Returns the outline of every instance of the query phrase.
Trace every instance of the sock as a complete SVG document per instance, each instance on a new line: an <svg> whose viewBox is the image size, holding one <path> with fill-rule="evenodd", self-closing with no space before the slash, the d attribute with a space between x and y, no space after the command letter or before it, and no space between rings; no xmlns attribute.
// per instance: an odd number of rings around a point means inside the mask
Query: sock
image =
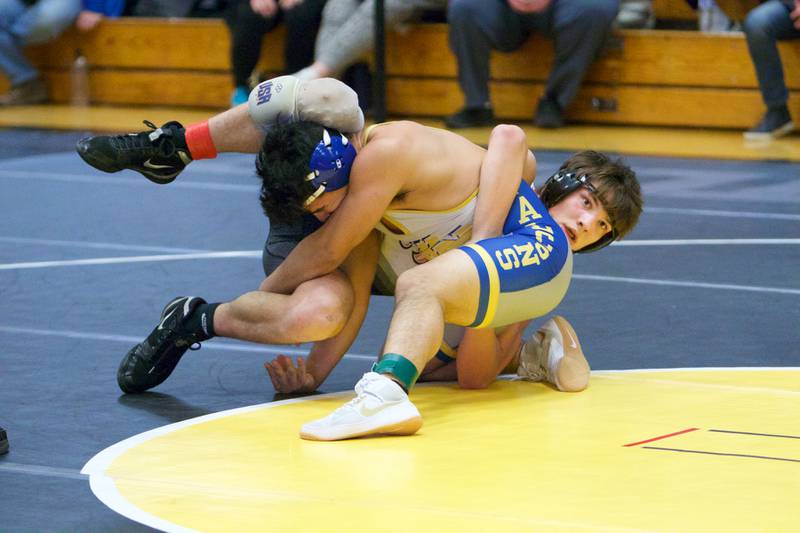
<svg viewBox="0 0 800 533"><path fill-rule="evenodd" d="M185 131L186 144L193 160L204 159L211 159L217 157L217 151L212 139L209 128L208 121L204 121L198 124L190 125Z"/></svg>
<svg viewBox="0 0 800 533"><path fill-rule="evenodd" d="M198 306L187 318L183 325L182 329L188 334L196 336L198 342L210 339L215 336L213 321L215 312L220 303L206 303Z"/></svg>
<svg viewBox="0 0 800 533"><path fill-rule="evenodd" d="M183 150L188 150L186 138L186 128L173 128L174 141L176 148Z"/></svg>
<svg viewBox="0 0 800 533"><path fill-rule="evenodd" d="M387 353L382 356L381 360L373 365L372 371L381 374L390 374L401 386L407 394L413 386L419 376L419 373L415 365L408 359L399 354L391 353Z"/></svg>

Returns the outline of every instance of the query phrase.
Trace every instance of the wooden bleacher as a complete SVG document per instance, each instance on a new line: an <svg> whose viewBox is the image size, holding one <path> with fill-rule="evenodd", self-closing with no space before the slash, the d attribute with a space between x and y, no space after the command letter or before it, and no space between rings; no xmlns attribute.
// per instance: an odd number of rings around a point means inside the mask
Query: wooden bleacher
<svg viewBox="0 0 800 533"><path fill-rule="evenodd" d="M695 11L690 8L686 0L653 0L652 4L657 20L677 21L675 20L697 22L697 15ZM743 20L748 11L760 4L759 0L715 0L715 2L725 13L729 18L739 21Z"/></svg>
<svg viewBox="0 0 800 533"><path fill-rule="evenodd" d="M657 20L672 20L697 21L697 16L695 11L691 9L685 0L653 0L653 8Z"/></svg>
<svg viewBox="0 0 800 533"><path fill-rule="evenodd" d="M761 117L763 107L743 35L738 33L704 34L694 31L625 30L616 33L615 44L592 67L576 100L568 110L568 117L575 122L612 124L749 128ZM70 67L79 50L89 59L91 103L105 105L179 106L224 109L231 91L228 32L221 20L125 18L105 21L94 31L85 35L71 30L51 44L30 48L29 55L42 70L55 102L70 102ZM443 116L457 110L463 102L456 78L456 62L447 45L447 27L443 24L418 24L401 33L390 33L387 44L387 112L393 116ZM510 54L496 53L492 60L492 98L498 118L521 121L530 120L552 63L552 43L536 36L522 48ZM794 116L800 116L800 43L781 43L787 83L791 91L790 107ZM258 69L275 75L281 71L283 32L279 29L265 37L263 59ZM7 89L7 82L0 80L0 91Z"/></svg>

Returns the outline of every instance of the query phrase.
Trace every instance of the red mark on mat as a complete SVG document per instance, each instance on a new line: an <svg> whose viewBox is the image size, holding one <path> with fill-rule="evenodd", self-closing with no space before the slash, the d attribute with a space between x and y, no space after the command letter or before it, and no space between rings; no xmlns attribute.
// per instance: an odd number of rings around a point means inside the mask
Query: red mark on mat
<svg viewBox="0 0 800 533"><path fill-rule="evenodd" d="M623 445L625 447L630 447L659 440L694 431L701 429L699 428L689 428L684 430L653 438L629 444Z"/></svg>

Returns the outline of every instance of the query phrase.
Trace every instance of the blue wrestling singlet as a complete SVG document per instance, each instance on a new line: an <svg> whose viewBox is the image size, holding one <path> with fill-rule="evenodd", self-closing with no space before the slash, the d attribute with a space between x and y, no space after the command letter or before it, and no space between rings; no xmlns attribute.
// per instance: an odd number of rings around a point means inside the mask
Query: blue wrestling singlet
<svg viewBox="0 0 800 533"><path fill-rule="evenodd" d="M478 270L480 281L480 296L478 310L474 321L469 327L496 327L545 315L557 306L566 294L572 273L572 254L567 237L549 213L530 185L522 181L504 224L502 236L483 240L477 243L464 245L458 248L469 255Z"/></svg>

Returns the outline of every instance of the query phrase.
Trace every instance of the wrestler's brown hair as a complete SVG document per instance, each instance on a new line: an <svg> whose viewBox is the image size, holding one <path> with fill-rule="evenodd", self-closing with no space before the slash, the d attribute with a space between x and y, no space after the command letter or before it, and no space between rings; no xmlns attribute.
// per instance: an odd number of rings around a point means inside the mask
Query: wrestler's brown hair
<svg viewBox="0 0 800 533"><path fill-rule="evenodd" d="M606 210L619 240L633 229L637 223L642 212L644 203L640 185L634 171L621 159L611 159L608 155L598 152L589 150L576 153L563 163L560 170L564 170L580 175L587 175L591 184L597 189L599 199Z"/></svg>

